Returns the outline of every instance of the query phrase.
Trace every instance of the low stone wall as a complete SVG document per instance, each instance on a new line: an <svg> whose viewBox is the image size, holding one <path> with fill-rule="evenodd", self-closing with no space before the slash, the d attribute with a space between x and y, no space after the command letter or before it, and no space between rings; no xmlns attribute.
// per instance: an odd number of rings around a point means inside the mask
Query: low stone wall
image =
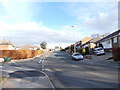
<svg viewBox="0 0 120 90"><path fill-rule="evenodd" d="M40 50L0 50L1 53L0 58L10 57L13 59L11 60L21 59L25 59L34 57L38 55L41 55L43 52Z"/></svg>

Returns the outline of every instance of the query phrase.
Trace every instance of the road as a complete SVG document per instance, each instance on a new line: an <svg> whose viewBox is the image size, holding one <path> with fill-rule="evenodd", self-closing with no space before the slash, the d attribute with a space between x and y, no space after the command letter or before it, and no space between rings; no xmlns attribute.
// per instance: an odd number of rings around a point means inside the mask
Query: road
<svg viewBox="0 0 120 90"><path fill-rule="evenodd" d="M116 67L117 63L113 62L115 61L110 61L102 60L102 57L104 56L98 56L100 57L95 56L91 59L86 59L79 61L75 61L71 59L71 54L67 52L59 51L53 51L55 52L51 52L44 55L44 59L42 67L39 62L40 61L40 57L31 59L27 61L14 63L3 63L2 66L2 74L5 75L9 74L10 76L10 77L7 81L3 87L8 88L10 87L15 88L50 88L52 87L50 83L52 82L52 86L53 84L55 88L117 88L118 86L118 70ZM43 74L41 72L42 69L48 76L50 80L47 80Z"/></svg>
<svg viewBox="0 0 120 90"><path fill-rule="evenodd" d="M56 51L52 53L44 60L45 70L45 71L50 78L52 82L56 88L117 88L118 86L118 70L115 65L117 65L118 64L113 61L99 60L98 61L93 59L94 60L86 59L79 61L75 61L71 59L71 55L69 53L61 51ZM101 55L99 58L102 57Z"/></svg>
<svg viewBox="0 0 120 90"><path fill-rule="evenodd" d="M2 66L2 75L9 75L9 79L8 79L2 84L2 88L54 88L54 87L50 81L48 77L45 73L40 70L42 70L41 66L42 67L41 63L38 63L41 61L41 57L35 57L37 58L30 59L23 61L21 61L13 63L3 63Z"/></svg>

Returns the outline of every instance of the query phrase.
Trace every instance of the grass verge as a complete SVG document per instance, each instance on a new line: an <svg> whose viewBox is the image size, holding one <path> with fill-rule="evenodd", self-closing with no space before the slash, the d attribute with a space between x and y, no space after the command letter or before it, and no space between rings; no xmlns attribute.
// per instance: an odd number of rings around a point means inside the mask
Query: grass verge
<svg viewBox="0 0 120 90"><path fill-rule="evenodd" d="M0 79L0 83L8 78L7 76L1 76Z"/></svg>

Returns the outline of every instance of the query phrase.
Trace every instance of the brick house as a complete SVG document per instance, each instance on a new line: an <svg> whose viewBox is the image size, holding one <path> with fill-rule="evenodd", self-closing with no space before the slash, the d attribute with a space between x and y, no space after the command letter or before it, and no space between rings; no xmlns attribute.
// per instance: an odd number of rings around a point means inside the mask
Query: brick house
<svg viewBox="0 0 120 90"><path fill-rule="evenodd" d="M90 40L92 39L88 37L83 38L82 40L75 43L76 47L77 48L81 48L81 44L82 45L89 41Z"/></svg>
<svg viewBox="0 0 120 90"><path fill-rule="evenodd" d="M0 40L0 50L15 50L15 45L10 42L11 41L8 42L4 40Z"/></svg>
<svg viewBox="0 0 120 90"><path fill-rule="evenodd" d="M115 45L119 47L120 47L120 29L116 31L103 38L96 42L95 42L98 47L101 43L102 44L104 49L106 50L110 50L111 51L113 46L115 46Z"/></svg>

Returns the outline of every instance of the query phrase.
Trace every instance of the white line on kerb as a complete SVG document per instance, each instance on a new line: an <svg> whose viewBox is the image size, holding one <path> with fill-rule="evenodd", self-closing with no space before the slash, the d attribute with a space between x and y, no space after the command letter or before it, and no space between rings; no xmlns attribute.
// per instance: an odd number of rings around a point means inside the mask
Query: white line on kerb
<svg viewBox="0 0 120 90"><path fill-rule="evenodd" d="M44 67L43 62L45 58L49 56L48 54L47 56L42 58L43 59L40 59L39 63L41 63L41 69L42 67L41 72L45 74L45 75L48 79L54 89L55 89L55 87L53 83L51 81L49 77L44 71Z"/></svg>

